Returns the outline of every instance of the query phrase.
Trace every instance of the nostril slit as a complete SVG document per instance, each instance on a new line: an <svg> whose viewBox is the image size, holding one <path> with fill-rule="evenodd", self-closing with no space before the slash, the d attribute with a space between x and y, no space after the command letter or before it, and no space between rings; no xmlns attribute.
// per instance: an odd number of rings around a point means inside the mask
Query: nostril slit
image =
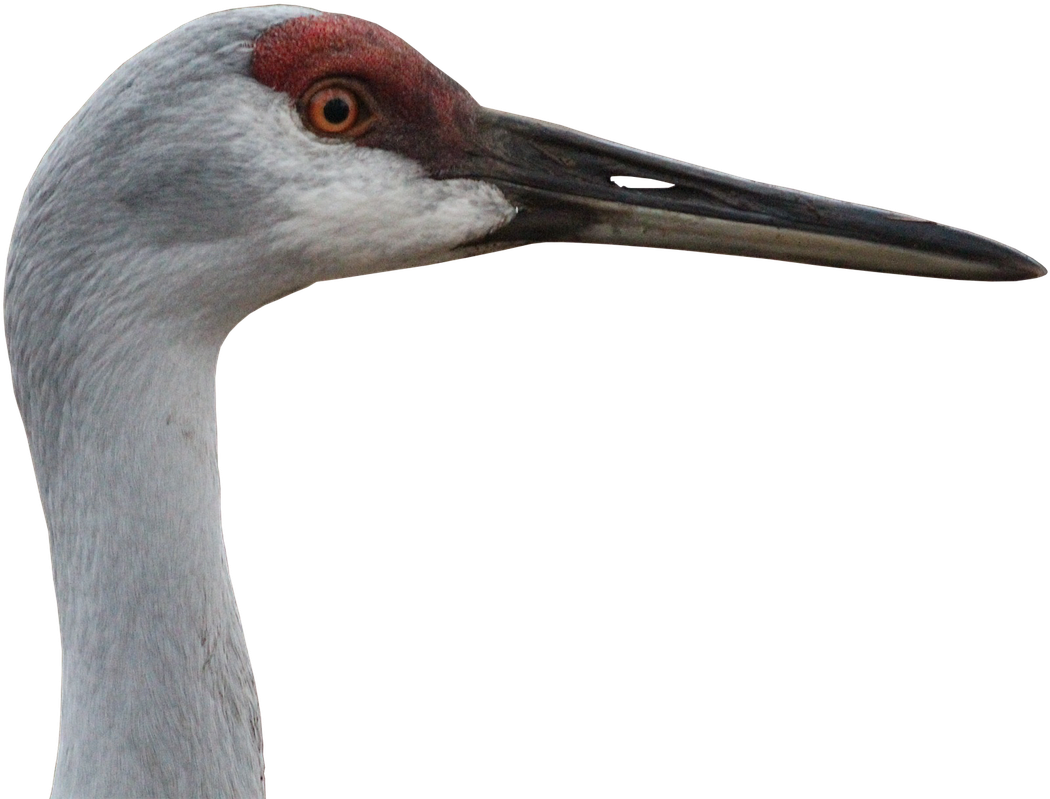
<svg viewBox="0 0 1050 799"><path fill-rule="evenodd" d="M661 189L672 188L675 184L663 181L647 178L632 176L616 175L610 177L610 180L620 187L631 189Z"/></svg>

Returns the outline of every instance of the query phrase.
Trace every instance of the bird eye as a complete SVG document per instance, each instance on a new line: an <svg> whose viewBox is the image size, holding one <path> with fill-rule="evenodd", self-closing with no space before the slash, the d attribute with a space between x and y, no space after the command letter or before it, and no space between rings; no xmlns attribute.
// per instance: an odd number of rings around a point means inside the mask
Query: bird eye
<svg viewBox="0 0 1050 799"><path fill-rule="evenodd" d="M332 79L319 82L306 92L300 105L300 112L305 124L316 133L327 136L353 135L362 132L369 119L367 108L363 103L359 94L348 82L341 79Z"/></svg>

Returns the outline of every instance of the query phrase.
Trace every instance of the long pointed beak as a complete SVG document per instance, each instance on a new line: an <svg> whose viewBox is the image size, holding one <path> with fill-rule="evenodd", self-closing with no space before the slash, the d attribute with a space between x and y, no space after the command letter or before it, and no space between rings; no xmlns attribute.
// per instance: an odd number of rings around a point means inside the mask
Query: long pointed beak
<svg viewBox="0 0 1050 799"><path fill-rule="evenodd" d="M478 124L478 138L453 176L479 178L498 186L519 211L509 223L475 244L498 243L509 246L545 241L567 241L632 245L712 252L902 274L970 280L1019 280L1043 276L1047 269L1024 254L989 239L924 220L751 181L650 154L537 120L484 109ZM645 178L674 185L664 188L624 188L611 181L615 175Z"/></svg>

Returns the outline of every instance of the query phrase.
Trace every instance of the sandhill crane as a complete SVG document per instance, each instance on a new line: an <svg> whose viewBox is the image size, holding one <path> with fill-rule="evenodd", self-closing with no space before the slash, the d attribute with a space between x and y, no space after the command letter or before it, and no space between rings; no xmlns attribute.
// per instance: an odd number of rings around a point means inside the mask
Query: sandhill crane
<svg viewBox="0 0 1050 799"><path fill-rule="evenodd" d="M131 62L88 104L50 153L29 192L10 258L7 316L16 380L52 530L65 650L63 730L54 795L248 794L261 774L248 671L221 557L208 368L226 331L253 308L317 280L407 266L545 238L582 239L734 251L889 271L992 279L1036 276L1040 267L1015 252L921 222L746 185L524 120L480 111L409 51L371 26L283 9L219 15L186 27ZM327 57L341 57L344 42L368 43L375 61L324 63L322 72L302 74L303 41ZM668 180L676 189L629 194L614 187L608 177L621 172ZM409 83L384 86L388 58L409 66ZM180 683L179 666L197 658L204 674L193 687ZM690 222L671 213L710 214L719 221ZM287 143L285 156L267 159L269 144ZM119 149L100 146L119 133L127 138ZM120 709L129 717L100 727ZM149 765L128 754L149 750ZM186 118L203 123L186 136ZM119 546L103 532L129 536ZM245 158L261 171L245 172Z"/></svg>

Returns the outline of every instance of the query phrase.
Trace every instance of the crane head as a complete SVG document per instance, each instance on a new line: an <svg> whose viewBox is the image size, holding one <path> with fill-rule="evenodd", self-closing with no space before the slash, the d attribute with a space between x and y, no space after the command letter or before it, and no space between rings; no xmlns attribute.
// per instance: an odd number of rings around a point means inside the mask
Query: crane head
<svg viewBox="0 0 1050 799"><path fill-rule="evenodd" d="M26 280L44 279L51 289L76 274L79 289L106 294L126 308L148 304L152 314L192 313L226 331L250 310L314 282L447 260L541 241L594 242L697 250L931 277L1011 281L1044 275L1044 267L1019 252L985 238L927 221L763 184L663 158L543 122L483 108L466 91L396 36L376 25L350 17L284 6L224 11L187 24L130 60L108 79L56 140L27 190L11 251L8 284L17 296ZM621 175L657 181L660 188L628 188L612 180Z"/></svg>

